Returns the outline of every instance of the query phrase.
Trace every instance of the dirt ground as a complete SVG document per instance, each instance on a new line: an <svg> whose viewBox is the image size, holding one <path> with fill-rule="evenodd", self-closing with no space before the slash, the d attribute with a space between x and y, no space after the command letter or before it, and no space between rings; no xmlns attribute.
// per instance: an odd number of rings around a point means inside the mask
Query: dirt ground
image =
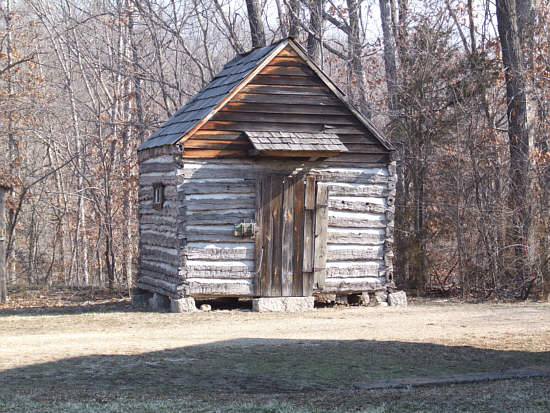
<svg viewBox="0 0 550 413"><path fill-rule="evenodd" d="M0 309L0 399L11 400L12 412L16 395L29 397L19 403L22 407L30 400L43 402L97 399L98 395L114 400L158 399L183 400L182 396L219 401L231 395L242 394L240 399L275 397L304 402L302 394L310 394L309 402L331 392L348 392L357 384L394 378L429 376L503 370L535 365L550 365L550 305L541 303L501 304L464 304L443 300L414 301L408 308L357 307L321 308L302 314L281 314L253 313L245 308L188 314L151 313L133 310L126 298L61 307L7 308ZM550 380L541 379L521 382L527 389L521 393L550 410L550 405L538 398L539 390L546 395ZM327 406L333 409L337 396ZM233 411L246 411L242 405ZM156 406L150 411L165 411ZM289 411L298 411L294 404Z"/></svg>

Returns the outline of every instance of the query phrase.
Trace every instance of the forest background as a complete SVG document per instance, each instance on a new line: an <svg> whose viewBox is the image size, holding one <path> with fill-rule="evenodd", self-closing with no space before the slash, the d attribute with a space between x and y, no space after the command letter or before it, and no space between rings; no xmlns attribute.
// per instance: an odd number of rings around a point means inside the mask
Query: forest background
<svg viewBox="0 0 550 413"><path fill-rule="evenodd" d="M389 137L396 149L399 179L397 190L394 263L396 283L415 294L438 292L470 298L519 298L548 293L550 276L550 6L539 0L0 0L0 182L12 186L7 198L7 227L5 237L6 275L0 282L0 302L6 297L2 285L90 287L130 290L136 277L138 245L137 226L137 146L204 85L235 55L292 35L324 71L347 93L349 99Z"/></svg>

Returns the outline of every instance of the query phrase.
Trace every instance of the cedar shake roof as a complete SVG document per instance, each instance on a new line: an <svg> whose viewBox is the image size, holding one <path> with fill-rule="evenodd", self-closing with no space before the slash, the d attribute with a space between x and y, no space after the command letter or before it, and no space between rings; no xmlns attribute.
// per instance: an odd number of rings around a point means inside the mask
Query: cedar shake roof
<svg viewBox="0 0 550 413"><path fill-rule="evenodd" d="M220 72L199 92L181 108L143 143L138 147L138 151L151 148L178 143L183 138L198 129L225 105L229 100L257 74L256 70L268 64L282 49L288 45L292 47L342 103L373 135L387 150L394 150L390 142L375 128L373 124L346 100L344 94L316 64L308 58L307 53L295 42L290 37L265 47L254 49L246 54L238 55L226 64ZM315 134L321 138L329 134Z"/></svg>
<svg viewBox="0 0 550 413"><path fill-rule="evenodd" d="M311 152L347 152L348 150L336 134L328 133L312 133L274 132L258 132L246 131L245 134L251 142L255 149L259 151L288 151Z"/></svg>

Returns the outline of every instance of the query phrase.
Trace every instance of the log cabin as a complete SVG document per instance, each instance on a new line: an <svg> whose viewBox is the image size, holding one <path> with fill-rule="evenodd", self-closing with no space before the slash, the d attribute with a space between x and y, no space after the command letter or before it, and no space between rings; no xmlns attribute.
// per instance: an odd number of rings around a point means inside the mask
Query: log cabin
<svg viewBox="0 0 550 413"><path fill-rule="evenodd" d="M361 113L348 102L344 94L293 39L287 39L233 58L206 86L171 117L138 148L139 174L139 258L138 291L147 291L170 299L230 297L309 297L326 294L349 295L382 290L393 284L392 252L396 171L392 146Z"/></svg>

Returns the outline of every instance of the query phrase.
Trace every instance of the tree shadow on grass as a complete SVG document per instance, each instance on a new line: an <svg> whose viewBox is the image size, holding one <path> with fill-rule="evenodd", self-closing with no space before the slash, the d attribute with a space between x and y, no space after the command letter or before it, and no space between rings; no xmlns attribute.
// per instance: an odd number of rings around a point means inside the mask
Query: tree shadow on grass
<svg viewBox="0 0 550 413"><path fill-rule="evenodd" d="M90 397L127 398L161 397L176 398L192 394L275 394L295 392L349 391L355 384L406 377L419 377L505 370L533 365L550 365L550 352L531 352L488 350L465 346L448 346L422 343L358 340L351 341L261 339L239 339L132 355L90 355L12 369L0 373L0 398L9 399L21 394L40 399L86 399Z"/></svg>

